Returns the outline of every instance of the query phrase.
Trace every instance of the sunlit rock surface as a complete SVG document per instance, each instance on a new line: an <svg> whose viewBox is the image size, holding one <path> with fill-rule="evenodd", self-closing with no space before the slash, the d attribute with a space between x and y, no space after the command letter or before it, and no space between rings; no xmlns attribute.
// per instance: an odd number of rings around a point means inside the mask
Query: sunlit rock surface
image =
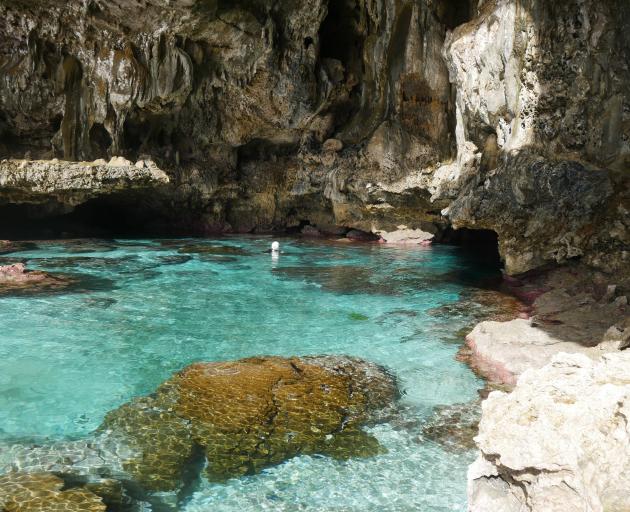
<svg viewBox="0 0 630 512"><path fill-rule="evenodd" d="M55 160L0 160L0 201L6 203L58 203L60 210L82 203L91 198L116 192L138 189L148 189L167 184L169 177L152 162L140 161L134 164L122 158L112 158L109 163L103 160L91 162L71 162Z"/></svg>
<svg viewBox="0 0 630 512"><path fill-rule="evenodd" d="M629 91L630 73L627 64L630 41L628 34L628 5L613 1L573 1L551 4L542 0L499 0L484 2L477 17L449 33L444 49L451 77L457 92L457 141L460 170L453 175L462 185L447 213L455 227L494 229L498 234L500 249L509 273L523 272L551 261L562 262L578 256L606 270L622 269L628 266L630 234L628 167L630 155ZM472 159L476 162L471 168L465 165Z"/></svg>
<svg viewBox="0 0 630 512"><path fill-rule="evenodd" d="M297 359L259 358L227 363L197 363L187 368L162 385L152 396L135 400L110 413L105 419L102 429L130 445L139 455L124 462L124 467L150 490L171 490L181 481L184 468L197 446L204 450L207 461L206 474L210 479L223 480L230 477L258 472L264 467L281 462L299 453L321 453L343 458L355 455L373 455L379 452L378 441L361 431L360 426L375 419L375 414L392 403L397 391L392 380L377 367L357 360L331 357Z"/></svg>
<svg viewBox="0 0 630 512"><path fill-rule="evenodd" d="M630 277L621 273L615 276L600 272L593 272L580 265L571 265L514 281L517 286L512 289L525 300L531 299L531 306L525 318L518 318L505 321L481 321L466 337L467 344L471 351L469 362L485 377L495 382L513 385L521 374L528 369L541 367L550 362L553 356L559 352L580 353L597 360L603 353L627 348L630 340L630 309L627 304L630 291Z"/></svg>
<svg viewBox="0 0 630 512"><path fill-rule="evenodd" d="M598 363L581 354L559 354L543 369L525 371L512 393L493 392L484 403L479 435L475 438L480 451L478 459L469 469L469 511L474 512L513 512L532 511L561 512L580 510L592 512L619 511L630 509L630 424L628 420L630 413L630 351L604 355Z"/></svg>

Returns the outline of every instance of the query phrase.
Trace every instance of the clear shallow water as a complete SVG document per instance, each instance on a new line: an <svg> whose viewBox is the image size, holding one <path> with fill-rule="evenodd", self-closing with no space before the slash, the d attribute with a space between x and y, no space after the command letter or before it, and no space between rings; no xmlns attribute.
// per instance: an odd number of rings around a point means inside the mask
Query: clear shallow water
<svg viewBox="0 0 630 512"><path fill-rule="evenodd" d="M152 241L148 240L104 241L92 243L41 243L37 249L11 254L12 259L26 259L31 267L95 278L85 284L89 291L20 297L0 297L0 443L82 437L98 427L105 413L136 395L149 393L172 373L193 361L234 359L259 354L296 355L329 353L356 355L385 365L395 373L404 392L406 422L401 425L382 424L371 430L390 452L377 458L339 462L323 457L299 457L257 475L202 487L186 507L186 511L440 511L465 510L465 472L473 454L449 452L420 436L417 426L438 405L473 401L482 383L462 364L454 360L458 346L451 341L455 333L470 320L465 315L433 316L430 309L458 301L470 288L470 279L483 273L452 247L402 249L380 246L336 245L284 239L282 255L275 261L267 252L269 237L213 240ZM179 248L192 244L218 245L240 248L235 254L180 253Z"/></svg>

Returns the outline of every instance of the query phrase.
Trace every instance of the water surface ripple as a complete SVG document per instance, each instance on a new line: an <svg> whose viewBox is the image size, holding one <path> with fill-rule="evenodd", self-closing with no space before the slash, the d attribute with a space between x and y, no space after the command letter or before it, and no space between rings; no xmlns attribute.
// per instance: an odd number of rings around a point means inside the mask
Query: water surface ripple
<svg viewBox="0 0 630 512"><path fill-rule="evenodd" d="M465 472L473 454L446 449L421 435L421 426L436 406L473 401L482 383L454 357L459 346L451 342L456 332L471 320L460 308L452 308L453 314L432 315L429 310L458 301L484 272L453 247L405 248L282 240L283 253L276 259L266 252L271 240L264 236L211 240L123 240L38 243L38 247L3 257L27 262L30 267L58 273L74 273L87 279L79 290L55 294L0 297L0 448L11 443L79 438L97 428L106 412L135 396L149 393L173 372L194 361L226 360L258 355L352 354L386 365L397 377L404 392L402 418L370 429L389 453L370 459L341 462L324 457L301 456L254 476L231 480L226 484L204 484L185 507L185 511L414 511L433 512L465 510Z"/></svg>

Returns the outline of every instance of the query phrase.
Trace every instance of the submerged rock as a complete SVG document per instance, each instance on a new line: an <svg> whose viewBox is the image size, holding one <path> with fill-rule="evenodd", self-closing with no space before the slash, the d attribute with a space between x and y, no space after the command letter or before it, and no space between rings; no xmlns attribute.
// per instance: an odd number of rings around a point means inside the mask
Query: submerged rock
<svg viewBox="0 0 630 512"><path fill-rule="evenodd" d="M480 417L480 400L467 403L436 407L433 414L422 427L422 438L436 442L448 450L453 451L466 451L475 448L474 438L478 432L478 425Z"/></svg>
<svg viewBox="0 0 630 512"><path fill-rule="evenodd" d="M297 279L319 286L328 291L343 294L367 294L396 295L401 293L397 282L386 280L368 268L350 265L341 264L332 266L302 266L273 268L272 272L284 278Z"/></svg>
<svg viewBox="0 0 630 512"><path fill-rule="evenodd" d="M77 481L101 488L105 479L120 482L137 500L150 502L163 509L175 510L202 472L209 480L220 481L247 474L253 474L300 454L320 454L342 459L357 456L372 456L384 451L375 438L364 431L361 427L384 420L399 395L395 381L382 367L359 359L340 356L310 356L299 358L261 357L229 362L196 363L175 374L149 396L136 398L107 414L100 428L88 439L42 446L13 445L3 452L4 471L27 473L55 473L70 481Z"/></svg>
<svg viewBox="0 0 630 512"><path fill-rule="evenodd" d="M0 477L0 510L7 512L105 512L106 507L101 498L87 489L78 488L64 489L65 483L61 478L49 473L10 473Z"/></svg>
<svg viewBox="0 0 630 512"><path fill-rule="evenodd" d="M124 468L149 491L166 491L176 489L196 449L203 449L207 462L205 473L209 479L219 481L236 476L255 473L268 466L279 463L298 454L319 453L341 458L357 455L373 455L381 451L377 441L361 430L361 426L375 420L378 413L394 401L397 393L393 380L377 366L351 358L315 357L286 359L277 357L263 357L223 363L196 363L178 373L159 387L154 395L137 399L108 414L101 429L127 443L135 454L123 462Z"/></svg>
<svg viewBox="0 0 630 512"><path fill-rule="evenodd" d="M41 292L58 290L67 288L75 284L76 280L70 277L64 276L56 276L45 272L28 270L23 263L15 263L7 265L0 266L0 296L15 293L32 292L36 293Z"/></svg>
<svg viewBox="0 0 630 512"><path fill-rule="evenodd" d="M224 256L243 256L250 255L250 252L240 247L223 245L215 245L193 244L181 247L178 251L183 254L196 254Z"/></svg>
<svg viewBox="0 0 630 512"><path fill-rule="evenodd" d="M558 354L545 368L524 372L512 393L493 392L484 403L479 435L475 438L480 451L477 461L469 468L468 504L471 512L499 511L504 512L562 512L579 510L593 512L630 510L630 426L628 420L630 416L630 351L604 355L598 363L581 354Z"/></svg>

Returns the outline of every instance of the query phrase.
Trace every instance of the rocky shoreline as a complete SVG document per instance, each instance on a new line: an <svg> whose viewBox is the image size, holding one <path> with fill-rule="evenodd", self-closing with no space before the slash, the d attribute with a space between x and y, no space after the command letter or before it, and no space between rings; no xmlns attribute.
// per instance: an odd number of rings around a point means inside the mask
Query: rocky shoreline
<svg viewBox="0 0 630 512"><path fill-rule="evenodd" d="M605 352L622 350L630 345L630 308L628 304L628 294L630 290L630 278L622 275L611 276L579 264L575 264L532 273L519 278L509 277L506 281L508 291L523 301L528 307L515 318L505 322L489 321L480 322L466 337L466 344L470 351L470 364L489 380L513 386L521 374L531 368L537 369L549 363L554 355L560 352L579 353L597 359Z"/></svg>
<svg viewBox="0 0 630 512"><path fill-rule="evenodd" d="M529 306L527 312L510 321L481 321L466 337L468 352L465 360L494 387L504 386L504 391L494 391L483 401L479 433L474 439L480 455L468 471L468 511L473 512L519 512L525 510L550 512L624 510L627 505L627 482L610 480L607 475L621 475L629 469L630 424L626 410L630 405L630 352L623 350L630 346L630 309L628 305L629 277L619 274L614 277L576 263L507 280L508 288Z"/></svg>
<svg viewBox="0 0 630 512"><path fill-rule="evenodd" d="M525 370L512 393L494 391L483 404L479 435L475 438L480 455L468 470L468 511L473 512L508 512L535 511L562 512L577 510L596 512L629 509L630 499L628 492L630 464L630 377L628 373L630 351L604 354L599 361L579 353L558 353L542 368Z"/></svg>
<svg viewBox="0 0 630 512"><path fill-rule="evenodd" d="M537 375L576 387L628 364L623 351L630 344L628 317L630 248L630 4L615 0L461 0L344 0L256 1L146 0L143 5L117 0L37 0L0 3L0 111L0 213L3 237L34 225L45 230L58 217L83 220L93 229L190 234L287 232L352 241L429 244L453 229L494 235L505 269L510 290L527 304L506 321L483 321L467 335L465 359L489 381L515 388L512 395L491 395L484 410L480 443L484 468L472 469L471 510L547 510L541 488L564 485L583 501L566 501L587 512L626 506L613 485L608 493L591 477L559 483L541 460L556 461L529 417L506 416L514 423L507 425L492 404L510 405L519 397L533 401L533 411L554 393L552 384L538 386L531 382ZM531 446L540 448L540 461L502 466L499 436L509 441L512 429L524 437L514 440L515 451L529 434ZM54 278L13 266L0 270L4 288L31 289ZM585 403L564 390L560 395L576 402L557 413L540 406L540 417L554 418L550 430L559 431ZM588 458L563 466L568 475L578 464L613 481L624 468ZM603 451L616 446L617 425L597 443ZM580 427L594 433L603 424L596 418ZM601 377L594 389L623 386ZM583 444L571 436L573 445L558 444L567 454ZM505 427L489 437L493 421ZM560 494L551 500L562 509Z"/></svg>

